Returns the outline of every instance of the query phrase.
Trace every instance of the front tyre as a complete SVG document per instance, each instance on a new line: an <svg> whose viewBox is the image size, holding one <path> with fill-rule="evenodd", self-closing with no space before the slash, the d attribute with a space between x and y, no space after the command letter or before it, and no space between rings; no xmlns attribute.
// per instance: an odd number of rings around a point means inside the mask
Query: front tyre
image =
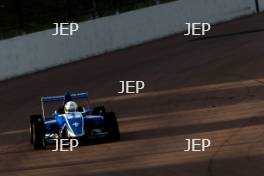
<svg viewBox="0 0 264 176"><path fill-rule="evenodd" d="M29 119L29 129L30 139L30 143L33 144L33 133L32 129L33 127L33 122L36 121L41 120L42 119L42 115L31 115Z"/></svg>
<svg viewBox="0 0 264 176"><path fill-rule="evenodd" d="M109 132L109 136L111 140L117 141L120 140L120 135L119 126L117 120L117 119L114 112L109 112L107 113L106 113L104 117L105 121L104 120L105 126L105 130Z"/></svg>
<svg viewBox="0 0 264 176"><path fill-rule="evenodd" d="M45 148L46 147L45 140L44 123L42 119L37 119L32 122L32 127L31 131L32 135L32 142L35 150L40 150Z"/></svg>

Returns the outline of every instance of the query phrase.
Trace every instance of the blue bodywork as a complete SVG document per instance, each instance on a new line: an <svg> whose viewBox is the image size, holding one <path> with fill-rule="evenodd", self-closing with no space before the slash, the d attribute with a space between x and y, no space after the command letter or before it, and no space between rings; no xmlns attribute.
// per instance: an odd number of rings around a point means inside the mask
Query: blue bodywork
<svg viewBox="0 0 264 176"><path fill-rule="evenodd" d="M52 102L64 101L64 105L65 104L65 100L66 98L69 94L69 93L64 94L66 95L58 96L49 96L43 97L41 98L41 102L45 103ZM89 93L86 92L82 93L70 94L71 97L71 100L68 101L71 101L83 99L88 99L88 94Z"/></svg>
<svg viewBox="0 0 264 176"><path fill-rule="evenodd" d="M53 114L45 116L44 126L45 130L45 137L47 144L51 140L62 137L61 135L63 130L67 132L67 136L62 136L69 138L79 138L81 137L92 138L100 136L105 136L107 132L104 132L104 119L103 115L91 115L92 109L82 107L83 112L75 112L60 114L59 115L55 109ZM42 106L44 108L44 103L55 102L62 102L65 104L66 101L73 101L83 99L88 99L88 93L79 93L77 94L71 94L67 94L64 96L50 96L41 98ZM44 109L43 112L44 115Z"/></svg>

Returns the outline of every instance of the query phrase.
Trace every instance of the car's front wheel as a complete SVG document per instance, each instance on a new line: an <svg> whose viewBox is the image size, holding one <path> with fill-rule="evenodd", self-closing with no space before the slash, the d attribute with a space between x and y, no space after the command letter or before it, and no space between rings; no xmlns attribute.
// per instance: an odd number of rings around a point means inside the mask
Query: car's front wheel
<svg viewBox="0 0 264 176"><path fill-rule="evenodd" d="M114 112L109 112L107 113L106 113L104 117L105 129L107 131L110 133L110 137L111 139L116 141L120 140L120 135L119 126L117 120L117 119Z"/></svg>
<svg viewBox="0 0 264 176"><path fill-rule="evenodd" d="M43 118L36 118L38 119L34 119L31 123L31 128L30 133L32 134L31 139L32 137L32 143L34 147L35 151L36 150L44 149L46 145L45 142L45 138L44 123L42 119Z"/></svg>
<svg viewBox="0 0 264 176"><path fill-rule="evenodd" d="M30 139L30 143L33 144L33 131L32 130L33 126L32 126L34 121L37 121L38 119L41 120L42 118L42 116L40 115L31 115L29 119L29 131Z"/></svg>

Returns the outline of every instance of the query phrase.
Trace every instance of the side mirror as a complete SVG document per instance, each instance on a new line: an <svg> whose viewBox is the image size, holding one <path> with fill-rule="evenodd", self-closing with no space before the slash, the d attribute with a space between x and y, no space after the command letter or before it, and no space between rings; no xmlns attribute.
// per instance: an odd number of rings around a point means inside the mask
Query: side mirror
<svg viewBox="0 0 264 176"><path fill-rule="evenodd" d="M52 115L54 116L58 115L58 113L56 109Z"/></svg>

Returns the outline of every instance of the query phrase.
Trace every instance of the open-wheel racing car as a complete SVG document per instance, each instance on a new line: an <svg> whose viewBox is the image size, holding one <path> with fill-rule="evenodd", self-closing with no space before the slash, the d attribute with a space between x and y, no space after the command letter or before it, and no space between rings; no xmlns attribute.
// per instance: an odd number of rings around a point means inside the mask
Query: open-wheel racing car
<svg viewBox="0 0 264 176"><path fill-rule="evenodd" d="M55 143L55 139L76 139L83 142L88 141L104 138L110 139L111 141L115 141L120 140L120 135L118 123L114 112L107 112L103 106L92 108L89 107L88 98L88 93L79 93L73 94L67 93L63 96L49 96L41 98L42 111L42 115L30 115L30 141L33 145L36 150L42 149L46 148L47 145L51 145Z"/></svg>

